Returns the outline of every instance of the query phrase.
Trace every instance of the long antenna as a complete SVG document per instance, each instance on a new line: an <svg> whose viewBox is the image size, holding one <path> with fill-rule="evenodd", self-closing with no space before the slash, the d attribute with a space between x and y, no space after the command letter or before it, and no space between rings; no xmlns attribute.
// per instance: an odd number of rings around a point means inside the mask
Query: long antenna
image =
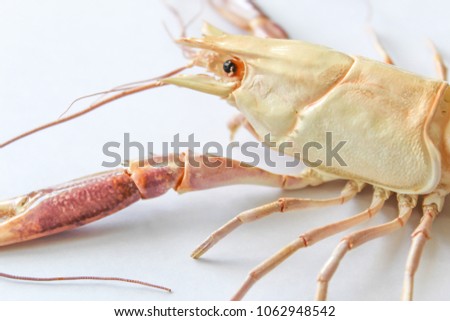
<svg viewBox="0 0 450 321"><path fill-rule="evenodd" d="M115 277L108 277L86 276L60 277L36 277L18 276L0 272L0 277L9 279L25 281L38 282L66 281L81 280L107 281L112 281L130 283L158 289L169 292L173 291L169 288L165 287L138 280L130 279Z"/></svg>
<svg viewBox="0 0 450 321"><path fill-rule="evenodd" d="M87 108L78 112L73 114L48 123L35 128L10 139L5 142L0 144L0 149L5 147L19 140L48 128L58 125L79 117L88 113L98 108L111 102L122 98L131 95L150 89L167 85L159 80L164 78L169 77L178 73L193 66L193 61L187 65L176 69L168 73L158 77L158 80L152 81L150 83L125 89L117 94L105 98L91 105Z"/></svg>

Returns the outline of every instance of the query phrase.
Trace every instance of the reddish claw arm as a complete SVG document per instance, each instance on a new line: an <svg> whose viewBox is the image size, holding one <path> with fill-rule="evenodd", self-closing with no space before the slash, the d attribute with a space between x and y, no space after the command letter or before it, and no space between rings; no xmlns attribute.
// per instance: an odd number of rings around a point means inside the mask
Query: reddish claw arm
<svg viewBox="0 0 450 321"><path fill-rule="evenodd" d="M165 193L172 188L179 192L183 192L206 189L229 184L259 184L271 186L290 188L300 188L311 182L301 178L276 175L255 167L243 166L240 162L220 157L214 157L196 156L191 159L184 153L176 157L170 156L166 164L151 166L147 160L139 167L139 161L133 162L129 169L120 169L97 174L66 183L55 187L41 190L5 201L0 202L0 217L5 219L0 225L0 246L21 242L57 233L84 225L119 211L139 200L157 197ZM161 163L162 158L153 158L154 163ZM198 162L198 166L194 166L194 162Z"/></svg>

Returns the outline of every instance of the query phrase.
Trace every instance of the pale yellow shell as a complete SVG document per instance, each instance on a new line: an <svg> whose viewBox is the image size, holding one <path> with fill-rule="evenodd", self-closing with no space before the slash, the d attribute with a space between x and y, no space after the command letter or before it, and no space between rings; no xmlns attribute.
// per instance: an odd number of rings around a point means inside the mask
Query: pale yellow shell
<svg viewBox="0 0 450 321"><path fill-rule="evenodd" d="M352 56L321 46L295 40L266 39L244 36L228 35L209 28L204 38L181 40L183 44L204 49L197 63L220 77L219 79L199 75L172 78L164 81L224 97L242 112L260 138L270 134L272 140L279 144L291 142L293 146L284 152L304 158L304 146L311 143L320 144L322 148L309 148L308 153L308 163L322 162L316 169L326 177L360 181L398 193L411 194L427 194L439 188L445 190L450 190L450 165L446 162L450 158L449 117L448 112L450 97L447 83L441 80L429 79L419 75L404 71L394 66L365 58ZM242 80L235 77L227 79L221 70L221 62L230 57L241 60L246 69ZM345 164L337 162L327 162L326 133L331 133L333 142L346 142L338 154Z"/></svg>
<svg viewBox="0 0 450 321"><path fill-rule="evenodd" d="M324 132L332 132L333 141L347 141L339 154L348 166L341 166L335 162L329 166L319 166L320 171L344 178L362 181L397 192L420 194L430 192L435 189L441 178L441 159L439 151L428 132L429 126L446 85L442 82L423 78L382 63L358 57L343 80L319 100L309 105L299 113L297 125L285 139L295 141L299 144L310 141L324 142ZM325 149L311 149L311 158L326 161Z"/></svg>
<svg viewBox="0 0 450 321"><path fill-rule="evenodd" d="M309 160L319 160L323 163L317 169L325 174L340 178L357 180L400 193L415 194L425 194L434 190L442 180L442 155L447 154L444 131L448 122L446 112L448 105L443 96L448 86L445 81L429 79L400 69L394 66L361 57L352 57L321 46L317 46L298 41L270 40L265 38L263 54L246 55L245 48L259 45L257 39L251 44L237 36L227 36L219 42L227 49L239 40L246 44L240 48L236 55L247 63L247 73L240 87L231 94L229 100L241 110L261 137L269 133L279 143L291 141L295 144L289 153L302 152L302 147L309 142L317 142L324 146L326 132L332 132L333 142L346 141L345 146L338 152L347 165L345 167L335 162L326 166L326 148L309 150ZM266 52L275 57L275 63L266 64Z"/></svg>

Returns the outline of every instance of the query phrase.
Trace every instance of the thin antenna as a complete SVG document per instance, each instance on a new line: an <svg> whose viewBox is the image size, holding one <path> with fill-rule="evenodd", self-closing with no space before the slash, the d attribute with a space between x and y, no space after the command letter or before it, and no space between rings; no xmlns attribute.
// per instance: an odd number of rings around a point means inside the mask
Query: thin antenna
<svg viewBox="0 0 450 321"><path fill-rule="evenodd" d="M97 103L93 104L87 108L81 111L66 117L48 123L23 133L1 144L0 143L0 148L4 148L8 145L21 139L48 128L58 125L86 114L106 104L118 99L140 92L141 92L149 89L167 85L159 81L156 81L149 84L133 88L129 90L125 90L117 94L102 100Z"/></svg>
<svg viewBox="0 0 450 321"><path fill-rule="evenodd" d="M191 24L197 20L201 15L205 7L202 5L198 13L193 16L187 23L184 23L183 19L180 14L179 11L168 2L164 1L165 6L166 6L170 13L174 16L178 23L180 27L181 31L179 37L184 38L187 36L187 30ZM196 51L183 45L176 43L176 37L173 36L169 29L167 25L163 21L163 26L165 30L171 39L175 42L177 46L181 47L184 56L189 59L193 59L196 55L195 54Z"/></svg>
<svg viewBox="0 0 450 321"><path fill-rule="evenodd" d="M188 65L176 69L170 72L160 76L142 80L130 82L128 83L122 84L111 89L90 94L79 97L72 101L65 111L57 118L60 119L68 112L75 103L84 99L100 95L104 95L100 99L105 95L115 92L126 90L130 89L135 88L136 85L147 83L158 80L158 79L170 77L188 68L192 67L192 65Z"/></svg>
<svg viewBox="0 0 450 321"><path fill-rule="evenodd" d="M168 292L173 292L170 288L165 287L138 280L122 278L114 277L108 277L86 276L62 277L30 277L13 275L5 273L0 273L0 277L10 279L23 281L40 282L64 281L83 280L106 281L112 281L128 283L136 284L148 287L159 289Z"/></svg>
<svg viewBox="0 0 450 321"><path fill-rule="evenodd" d="M103 99L91 105L87 108L71 115L48 123L25 132L1 144L0 145L0 149L5 147L19 140L38 132L43 130L66 122L79 117L88 113L98 108L111 102L127 96L135 94L150 89L167 85L159 80L156 80L140 86L137 86L125 89L118 93L109 97ZM178 73L193 66L193 61L187 65L174 70L158 78L159 79L165 78Z"/></svg>

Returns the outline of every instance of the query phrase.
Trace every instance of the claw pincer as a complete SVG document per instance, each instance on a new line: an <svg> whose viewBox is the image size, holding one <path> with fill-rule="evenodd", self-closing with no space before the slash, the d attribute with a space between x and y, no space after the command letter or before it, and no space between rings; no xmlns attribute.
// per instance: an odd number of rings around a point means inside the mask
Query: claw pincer
<svg viewBox="0 0 450 321"><path fill-rule="evenodd" d="M158 197L173 189L180 193L211 188L231 184L253 184L280 187L293 177L276 175L256 167L244 165L240 162L221 157L183 154L177 155L172 154L165 157L159 156L143 161L133 161L129 168L108 171L76 180L51 188L44 189L11 199L0 203L0 237L0 246L21 242L57 233L87 224L119 211L139 200ZM303 183L299 182L294 186L285 186L285 188L294 188Z"/></svg>
<svg viewBox="0 0 450 321"><path fill-rule="evenodd" d="M50 188L41 190L0 203L0 218L5 219L0 225L0 242L1 246L41 237L77 227L102 218L118 211L143 198L149 198L159 196L175 185L183 173L183 169L170 166L156 168L151 166L139 167L133 165L128 169L114 170L98 174Z"/></svg>

